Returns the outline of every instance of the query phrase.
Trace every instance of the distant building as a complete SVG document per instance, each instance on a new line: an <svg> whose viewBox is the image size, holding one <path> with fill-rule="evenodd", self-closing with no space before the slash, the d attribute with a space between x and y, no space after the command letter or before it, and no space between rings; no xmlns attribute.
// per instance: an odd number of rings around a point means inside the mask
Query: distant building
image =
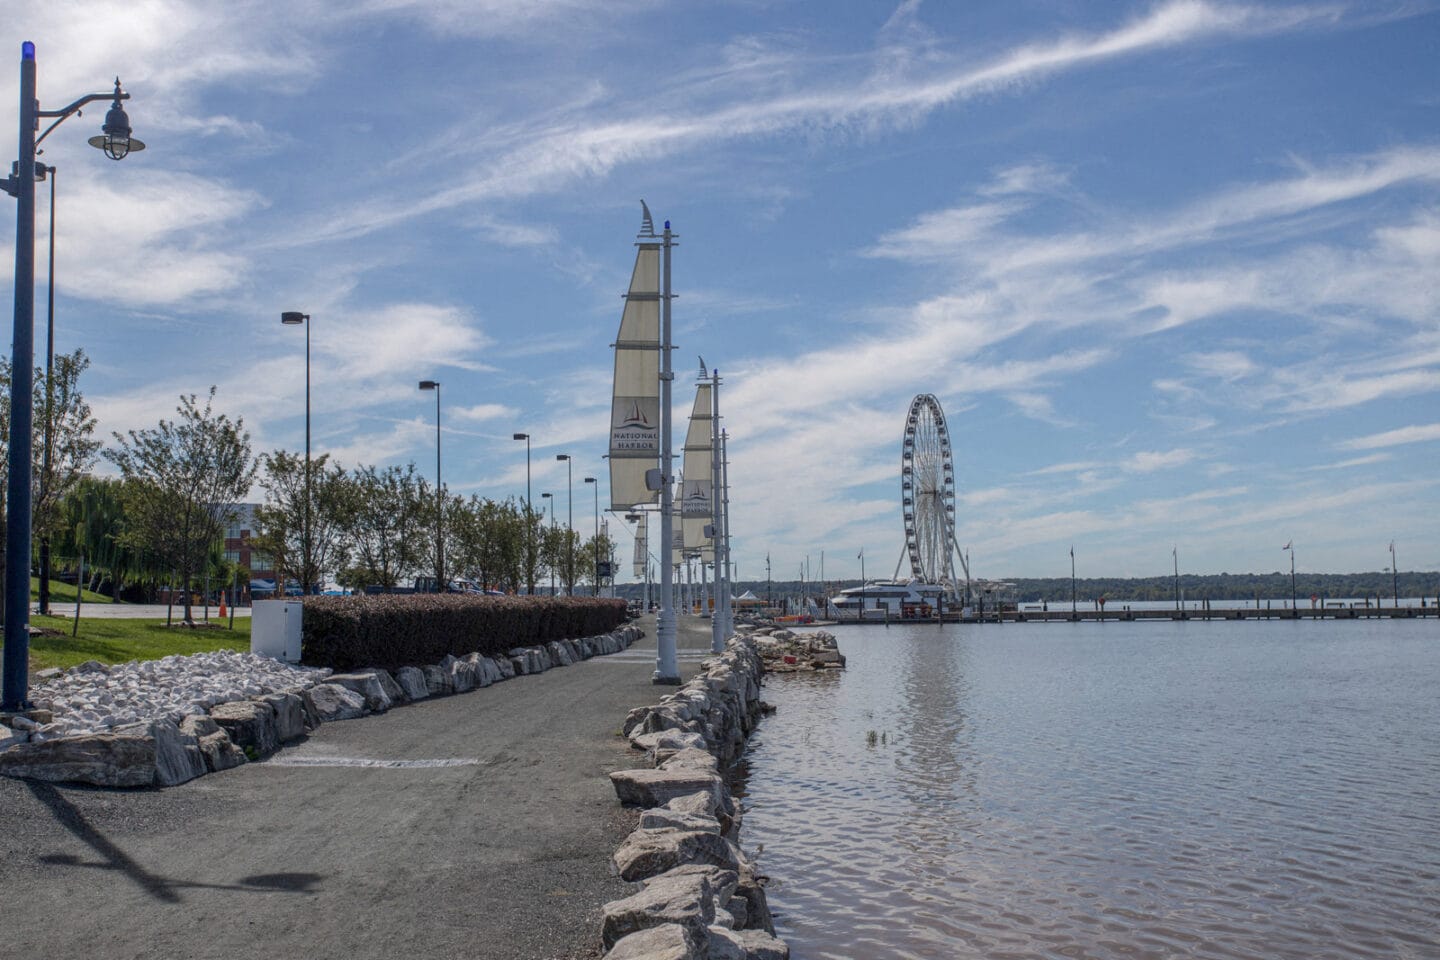
<svg viewBox="0 0 1440 960"><path fill-rule="evenodd" d="M256 511L260 508L259 504L240 503L229 505L234 514L225 531L224 546L225 559L249 570L251 580L268 580L273 585L275 574L272 557L267 552L251 546L251 539L258 534L258 526L255 519Z"/></svg>

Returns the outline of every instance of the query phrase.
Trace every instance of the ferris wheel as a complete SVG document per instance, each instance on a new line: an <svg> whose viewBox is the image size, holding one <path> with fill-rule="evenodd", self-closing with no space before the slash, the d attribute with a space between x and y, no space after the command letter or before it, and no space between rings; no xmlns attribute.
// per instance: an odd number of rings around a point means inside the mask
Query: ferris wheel
<svg viewBox="0 0 1440 960"><path fill-rule="evenodd" d="M913 578L922 582L944 584L954 593L957 585L954 573L955 537L955 488L951 446L944 414L936 397L929 393L915 396L908 411L902 449L902 505L907 550Z"/></svg>

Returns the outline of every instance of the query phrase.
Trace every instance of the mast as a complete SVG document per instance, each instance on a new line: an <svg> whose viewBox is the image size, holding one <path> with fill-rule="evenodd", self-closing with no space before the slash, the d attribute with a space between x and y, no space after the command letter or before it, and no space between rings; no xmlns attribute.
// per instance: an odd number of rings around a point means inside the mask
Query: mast
<svg viewBox="0 0 1440 960"><path fill-rule="evenodd" d="M659 476L661 535L660 608L657 617L657 658L652 684L679 685L680 679L676 647L677 630L673 575L669 555L674 530L673 501L671 400L673 375L671 364L672 304L672 249L674 244L670 221L665 220L662 238L661 337L660 360L660 397L661 443Z"/></svg>

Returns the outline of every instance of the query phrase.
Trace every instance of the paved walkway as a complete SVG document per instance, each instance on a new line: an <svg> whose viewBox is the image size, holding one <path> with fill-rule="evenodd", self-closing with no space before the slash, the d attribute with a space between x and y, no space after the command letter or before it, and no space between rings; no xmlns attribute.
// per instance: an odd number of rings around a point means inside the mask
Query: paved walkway
<svg viewBox="0 0 1440 960"><path fill-rule="evenodd" d="M171 608L164 604L131 604L87 603L81 605L81 618L134 618L165 619L168 611L178 620L183 617L183 606L178 604ZM74 618L76 604L51 602L51 615L68 618ZM236 617L250 617L251 607L242 606L234 609ZM209 608L210 621L220 622L218 606L212 604ZM203 606L197 605L192 608L192 615L198 620L203 619L205 610ZM32 602L31 607L32 615L38 609L38 605ZM229 609L227 605L226 616L228 620Z"/></svg>
<svg viewBox="0 0 1440 960"><path fill-rule="evenodd" d="M578 958L599 956L599 907L629 890L609 872L609 856L633 827L636 815L617 804L606 773L640 762L619 734L627 710L656 700L668 689L649 684L655 653L653 616L640 620L647 636L625 652L352 721L323 725L313 736L271 758L165 790L112 791L0 779L0 953L56 960L271 957L359 960L386 958ZM709 621L681 617L681 671L689 678L709 648Z"/></svg>

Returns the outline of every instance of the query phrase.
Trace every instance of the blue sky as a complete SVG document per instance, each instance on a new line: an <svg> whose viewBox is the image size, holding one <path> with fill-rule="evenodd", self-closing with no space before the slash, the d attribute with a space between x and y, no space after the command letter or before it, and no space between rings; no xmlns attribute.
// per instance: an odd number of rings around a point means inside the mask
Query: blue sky
<svg viewBox="0 0 1440 960"><path fill-rule="evenodd" d="M84 145L104 108L68 122L45 143L58 170L57 349L86 348L95 362L83 385L106 432L153 425L184 394L218 385L218 407L245 420L259 449L304 447L304 334L278 323L282 309L313 315L313 444L346 464L408 462L433 471L433 395L416 390L419 378L442 381L446 484L495 498L525 493L524 431L534 435L533 491L567 491L561 452L575 456L575 525L589 532L594 501L581 476L603 476L612 353L643 198L676 229L677 437L699 355L721 370L731 447L732 523L741 577L794 576L808 554L813 576L856 576L862 545L870 576L888 576L900 555L899 446L910 398L935 393L954 435L960 540L978 577L1067 576L1072 543L1080 576L1165 574L1174 546L1186 573L1288 569L1287 540L1301 570L1341 572L1385 567L1393 538L1401 569L1440 569L1436 471L1440 424L1440 13L1435 3L967 2L537 0L364 0L354 3L53 2L23 5L1 28L14 61L0 76L0 131L14 131L20 41L37 43L42 108L124 81L142 154L114 164ZM39 304L43 311L47 201L41 188ZM11 271L13 231L0 240L0 270Z"/></svg>

